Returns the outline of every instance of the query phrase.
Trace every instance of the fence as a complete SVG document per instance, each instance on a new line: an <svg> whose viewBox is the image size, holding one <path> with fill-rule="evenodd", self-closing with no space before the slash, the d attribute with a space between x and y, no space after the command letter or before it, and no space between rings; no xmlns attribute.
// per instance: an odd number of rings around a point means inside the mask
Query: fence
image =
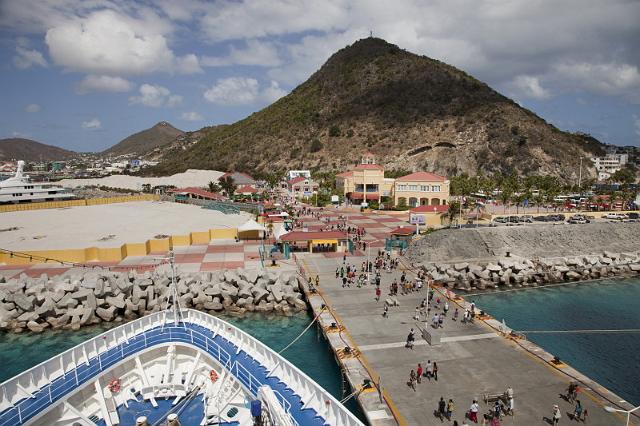
<svg viewBox="0 0 640 426"><path fill-rule="evenodd" d="M143 194L141 195L125 196L76 200L44 202L40 202L17 204L12 204L0 205L0 213L34 210L49 209L66 208L80 206L87 206L109 204L130 202L143 201L159 201L160 199L159 195L149 194Z"/></svg>

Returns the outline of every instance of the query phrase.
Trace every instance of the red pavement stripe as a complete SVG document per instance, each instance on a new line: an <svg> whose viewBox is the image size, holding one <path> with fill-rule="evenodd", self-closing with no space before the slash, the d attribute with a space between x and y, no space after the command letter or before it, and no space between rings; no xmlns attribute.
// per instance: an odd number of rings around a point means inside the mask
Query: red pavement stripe
<svg viewBox="0 0 640 426"><path fill-rule="evenodd" d="M199 263L203 261L205 254L203 253L196 253L194 254L181 254L175 255L175 259L176 263Z"/></svg>
<svg viewBox="0 0 640 426"><path fill-rule="evenodd" d="M224 262L203 262L200 267L200 271L214 271L224 269Z"/></svg>
<svg viewBox="0 0 640 426"><path fill-rule="evenodd" d="M207 253L224 253L226 252L233 253L235 252L240 253L244 252L244 245L209 245L207 248Z"/></svg>

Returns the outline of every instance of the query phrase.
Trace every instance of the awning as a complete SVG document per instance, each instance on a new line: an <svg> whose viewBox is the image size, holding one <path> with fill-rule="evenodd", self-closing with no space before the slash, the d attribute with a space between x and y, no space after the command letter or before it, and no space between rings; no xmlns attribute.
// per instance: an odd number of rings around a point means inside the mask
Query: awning
<svg viewBox="0 0 640 426"><path fill-rule="evenodd" d="M365 194L360 192L353 192L351 193L350 194L350 198L353 199L365 199ZM366 199L369 200L377 200L381 197L379 197L379 193L367 192L366 195Z"/></svg>
<svg viewBox="0 0 640 426"><path fill-rule="evenodd" d="M245 223L237 228L238 232L255 231L266 231L265 227L259 224L254 220L250 220Z"/></svg>
<svg viewBox="0 0 640 426"><path fill-rule="evenodd" d="M284 226L279 226L274 232L274 236L277 241L279 241L282 236L290 232L286 230Z"/></svg>

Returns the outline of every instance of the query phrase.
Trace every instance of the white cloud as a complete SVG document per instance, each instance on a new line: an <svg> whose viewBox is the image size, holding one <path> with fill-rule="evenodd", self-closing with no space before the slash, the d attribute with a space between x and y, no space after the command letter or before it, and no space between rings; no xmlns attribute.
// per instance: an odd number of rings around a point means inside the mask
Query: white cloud
<svg viewBox="0 0 640 426"><path fill-rule="evenodd" d="M16 67L20 69L26 69L35 66L47 67L48 63L40 52L36 50L28 49L22 46L18 45L16 48L16 54L13 58L13 62Z"/></svg>
<svg viewBox="0 0 640 426"><path fill-rule="evenodd" d="M49 48L49 53L55 63L72 70L101 74L141 74L159 71L190 73L201 72L196 56L192 54L177 58L168 46L166 36L162 33L169 31L169 27L152 14L146 14L144 19L134 19L111 10L101 10L90 14L85 18L75 18L49 29L46 33L45 40Z"/></svg>
<svg viewBox="0 0 640 426"><path fill-rule="evenodd" d="M348 2L344 0L327 0L323 1L309 0L290 1L286 0L253 0L251 1L227 1L212 3L201 20L201 26L206 35L213 41L218 41L251 38L295 33L314 30L319 31L327 31L334 28L347 26L349 22L348 11L350 7Z"/></svg>
<svg viewBox="0 0 640 426"><path fill-rule="evenodd" d="M273 43L261 41L253 39L254 40L247 40L245 48L238 48L231 44L228 55L220 57L202 57L202 63L205 66L225 66L238 65L270 67L279 66L282 62L279 56L277 47Z"/></svg>
<svg viewBox="0 0 640 426"><path fill-rule="evenodd" d="M551 93L547 89L543 88L540 82L538 77L531 76L525 75L520 75L515 78L513 82L513 86L517 91L521 95L526 98L543 99L547 99L551 97Z"/></svg>
<svg viewBox="0 0 640 426"><path fill-rule="evenodd" d="M204 92L204 98L210 102L221 105L252 105L273 102L287 93L280 88L277 82L272 81L269 87L261 89L257 80L253 78L235 77L231 77L217 80L216 84Z"/></svg>
<svg viewBox="0 0 640 426"><path fill-rule="evenodd" d="M129 81L123 78L103 75L87 75L76 87L76 92L80 94L85 94L91 92L127 92L133 89L133 84Z"/></svg>
<svg viewBox="0 0 640 426"><path fill-rule="evenodd" d="M85 129L90 130L97 130L102 128L102 126L100 120L96 118L92 118L91 120L86 121L82 122L81 128Z"/></svg>
<svg viewBox="0 0 640 426"><path fill-rule="evenodd" d="M204 119L203 118L199 113L191 111L192 112L183 112L181 116L182 119L188 121L201 121Z"/></svg>
<svg viewBox="0 0 640 426"><path fill-rule="evenodd" d="M140 96L132 96L128 99L130 104L138 104L150 107L174 107L182 102L182 96L171 94L170 90L162 86L149 84L144 83L140 86L139 90Z"/></svg>
<svg viewBox="0 0 640 426"><path fill-rule="evenodd" d="M609 95L631 95L640 96L640 73L637 66L624 63L591 63L584 62L580 63L564 63L556 66L555 68L560 77L566 79L569 83L580 89L600 94Z"/></svg>
<svg viewBox="0 0 640 426"><path fill-rule="evenodd" d="M25 107L25 111L29 113L35 113L40 111L41 109L40 105L36 104L30 104Z"/></svg>

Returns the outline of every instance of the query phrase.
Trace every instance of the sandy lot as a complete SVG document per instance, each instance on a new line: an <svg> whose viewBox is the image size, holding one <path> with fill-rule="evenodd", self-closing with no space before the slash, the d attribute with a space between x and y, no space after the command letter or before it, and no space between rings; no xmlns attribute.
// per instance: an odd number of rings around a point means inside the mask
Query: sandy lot
<svg viewBox="0 0 640 426"><path fill-rule="evenodd" d="M143 242L157 235L184 234L216 228L234 228L246 222L251 215L244 213L237 215L226 215L220 212L204 209L197 206L165 202L132 202L126 203L92 206L4 213L0 213L0 248L16 250L37 250L93 247L117 247L125 243L134 243ZM19 229L10 231L5 229L14 227Z"/></svg>
<svg viewBox="0 0 640 426"><path fill-rule="evenodd" d="M73 188L85 186L104 186L114 188L118 188L141 191L143 184L149 184L153 187L159 185L173 185L179 188L190 187L207 187L208 183L212 181L215 182L225 173L212 170L204 170L190 169L185 172L164 177L140 177L124 175L114 175L102 178L90 179L65 179L56 183L68 188Z"/></svg>

